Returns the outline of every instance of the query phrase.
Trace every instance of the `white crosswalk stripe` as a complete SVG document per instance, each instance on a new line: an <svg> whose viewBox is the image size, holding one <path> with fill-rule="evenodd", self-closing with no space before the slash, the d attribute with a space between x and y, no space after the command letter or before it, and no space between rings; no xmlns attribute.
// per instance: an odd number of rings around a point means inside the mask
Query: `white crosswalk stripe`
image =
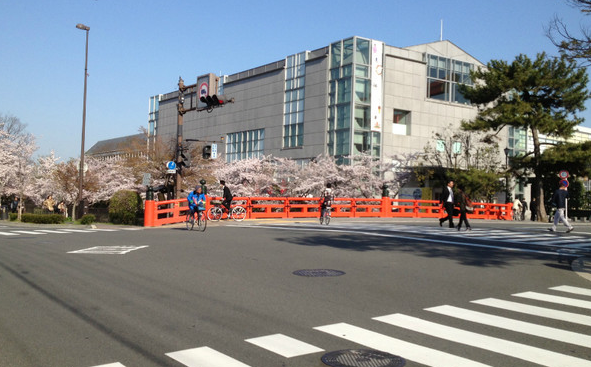
<svg viewBox="0 0 591 367"><path fill-rule="evenodd" d="M107 232L130 231L134 231L143 230L143 228L124 228L110 229L106 228L102 229L97 228L89 229L81 229L63 228L58 229L33 229L29 230L19 229L12 229L14 230L6 229L0 231L0 236L8 236L31 235L60 234L87 233Z"/></svg>
<svg viewBox="0 0 591 367"><path fill-rule="evenodd" d="M249 367L249 366L235 359L208 347L202 347L165 354L188 367Z"/></svg>
<svg viewBox="0 0 591 367"><path fill-rule="evenodd" d="M491 312L497 310L505 311L502 317L489 312L484 312L448 305L425 308L428 312L449 317L441 322L435 322L418 317L397 313L371 318L374 320L407 330L411 333L419 333L478 349L496 353L515 359L514 365L520 365L521 360L548 367L591 367L591 361L580 357L548 350L529 343L537 343L535 338L543 338L567 345L591 348L591 333L580 333L543 325L546 318L591 327L591 315L589 315L491 298L470 301L470 303L490 307ZM395 331L383 333L341 322L312 328L332 337L332 341L342 339L373 349L393 354L425 366L442 367L490 367L490 356L475 360L417 343L415 336L412 342L405 340L401 333ZM244 342L285 358L295 358L305 355L324 352L324 348L281 334L274 334L245 339ZM206 346L193 348L164 354L187 367L251 367L238 359ZM519 343L483 333L470 331L450 325L455 320L490 326L516 333L534 337L527 342ZM574 305L579 308L588 309L591 302L579 299L534 292L521 292L512 296L569 308ZM564 285L548 288L552 291L586 297L591 295L591 289ZM520 313L536 316L539 322L527 322L517 319ZM118 362L94 367L126 367ZM515 313L515 317L507 317L507 312ZM395 338L387 334L396 334ZM252 352L255 356L259 352Z"/></svg>
<svg viewBox="0 0 591 367"><path fill-rule="evenodd" d="M262 337L247 339L245 341L253 344L288 358L325 351L322 349L312 345L287 336L280 334L271 335Z"/></svg>

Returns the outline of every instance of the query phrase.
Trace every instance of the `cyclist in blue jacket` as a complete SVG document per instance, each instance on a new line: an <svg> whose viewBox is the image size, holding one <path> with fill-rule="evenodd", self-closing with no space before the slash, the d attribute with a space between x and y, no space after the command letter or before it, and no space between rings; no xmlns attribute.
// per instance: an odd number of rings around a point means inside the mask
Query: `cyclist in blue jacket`
<svg viewBox="0 0 591 367"><path fill-rule="evenodd" d="M190 210L192 215L196 212L194 211L200 212L205 210L206 196L202 192L201 186L196 186L194 191L190 192L187 198L189 205Z"/></svg>

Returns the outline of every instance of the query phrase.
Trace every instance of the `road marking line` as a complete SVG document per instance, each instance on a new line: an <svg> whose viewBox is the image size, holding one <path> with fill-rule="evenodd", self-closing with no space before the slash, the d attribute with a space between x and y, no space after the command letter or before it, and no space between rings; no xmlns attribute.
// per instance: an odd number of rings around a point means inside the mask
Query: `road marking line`
<svg viewBox="0 0 591 367"><path fill-rule="evenodd" d="M0 235L9 236L17 236L20 234L15 233L5 232L0 232Z"/></svg>
<svg viewBox="0 0 591 367"><path fill-rule="evenodd" d="M591 361L570 356L527 345L451 327L431 322L414 317L401 314L394 314L375 318L373 319L424 334L494 352L549 367L591 367Z"/></svg>
<svg viewBox="0 0 591 367"><path fill-rule="evenodd" d="M61 229L64 231L78 233L93 233L96 231L92 230L88 230L72 229Z"/></svg>
<svg viewBox="0 0 591 367"><path fill-rule="evenodd" d="M46 234L46 233L31 231L20 230L16 230L11 232L14 232L12 233L25 234L38 234L36 235L42 234Z"/></svg>
<svg viewBox="0 0 591 367"><path fill-rule="evenodd" d="M315 329L358 344L366 346L370 348L401 356L403 358L414 361L421 364L433 367L486 367L488 365L444 352L408 342L351 325L344 323L340 323L313 328Z"/></svg>
<svg viewBox="0 0 591 367"><path fill-rule="evenodd" d="M98 246L90 248L67 252L73 254L122 254L120 255L126 254L132 251L140 249L150 247L146 245L147 246Z"/></svg>
<svg viewBox="0 0 591 367"><path fill-rule="evenodd" d="M114 363L102 365L96 366L93 367L125 367L124 365L118 362Z"/></svg>
<svg viewBox="0 0 591 367"><path fill-rule="evenodd" d="M544 338L586 347L591 346L591 336L583 334L564 330L540 325L509 318L497 316L448 305L444 305L425 309L425 310L464 320L500 328L517 332L536 336Z"/></svg>
<svg viewBox="0 0 591 367"><path fill-rule="evenodd" d="M228 356L208 347L201 347L199 348L189 349L170 353L166 353L167 356L175 360L188 367L249 367L249 366Z"/></svg>
<svg viewBox="0 0 591 367"><path fill-rule="evenodd" d="M591 316L583 315L575 313L551 309L514 302L491 298L476 300L470 302L479 304L511 311L521 313L547 318L579 324L589 326L591 326Z"/></svg>
<svg viewBox="0 0 591 367"><path fill-rule="evenodd" d="M559 286L550 288L548 289L555 290L582 295L589 296L591 296L591 289L576 287L564 285L563 286Z"/></svg>
<svg viewBox="0 0 591 367"><path fill-rule="evenodd" d="M266 336L248 339L244 340L253 344L273 352L287 358L320 352L324 351L324 350L307 343L298 340L282 334L275 334Z"/></svg>
<svg viewBox="0 0 591 367"><path fill-rule="evenodd" d="M591 301L587 301L558 296L556 296L534 292L524 292L522 293L513 294L513 296L531 299L548 302L571 306L589 309L591 309Z"/></svg>
<svg viewBox="0 0 591 367"><path fill-rule="evenodd" d="M54 230L35 230L38 232L52 233L57 234L69 234L73 232L70 232Z"/></svg>

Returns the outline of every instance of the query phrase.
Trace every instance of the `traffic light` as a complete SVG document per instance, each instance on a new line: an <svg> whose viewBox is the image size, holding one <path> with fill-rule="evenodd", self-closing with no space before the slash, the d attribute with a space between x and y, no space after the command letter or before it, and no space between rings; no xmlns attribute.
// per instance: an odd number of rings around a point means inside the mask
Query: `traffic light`
<svg viewBox="0 0 591 367"><path fill-rule="evenodd" d="M211 145L207 145L203 147L202 154L203 159L210 159L211 157Z"/></svg>
<svg viewBox="0 0 591 367"><path fill-rule="evenodd" d="M200 97L200 101L206 104L206 108L209 112L210 111L214 108L219 107L223 107L225 103L229 102L233 102L233 99L228 100L226 96L224 95L208 95L206 96L202 96Z"/></svg>
<svg viewBox="0 0 591 367"><path fill-rule="evenodd" d="M184 148L186 149L181 150L180 155L181 160L180 161L178 165L180 166L178 167L185 167L190 168L190 156L188 152L188 149Z"/></svg>

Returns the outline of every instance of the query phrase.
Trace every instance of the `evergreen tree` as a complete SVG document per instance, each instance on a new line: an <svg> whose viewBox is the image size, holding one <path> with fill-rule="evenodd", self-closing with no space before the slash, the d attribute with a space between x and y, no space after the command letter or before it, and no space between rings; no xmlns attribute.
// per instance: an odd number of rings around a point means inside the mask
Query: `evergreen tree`
<svg viewBox="0 0 591 367"><path fill-rule="evenodd" d="M584 104L590 95L586 87L589 78L585 69L577 68L576 64L563 56L559 58L550 58L544 53L540 53L533 61L523 54L516 57L510 65L506 61L493 60L488 63L486 68L481 68L473 72L471 76L475 82L473 86L463 85L460 90L472 103L478 106L479 110L477 117L470 121L462 121L462 129L470 131L491 131L497 135L503 128L510 126L526 130L533 140L533 150L516 159L528 159L528 169L534 174L533 195L537 200L539 217L542 221L546 216L544 206L539 204L544 202L544 197L542 181L544 177L542 169L540 134L557 137L567 138L571 136L575 127L583 121L576 114L585 109Z"/></svg>

